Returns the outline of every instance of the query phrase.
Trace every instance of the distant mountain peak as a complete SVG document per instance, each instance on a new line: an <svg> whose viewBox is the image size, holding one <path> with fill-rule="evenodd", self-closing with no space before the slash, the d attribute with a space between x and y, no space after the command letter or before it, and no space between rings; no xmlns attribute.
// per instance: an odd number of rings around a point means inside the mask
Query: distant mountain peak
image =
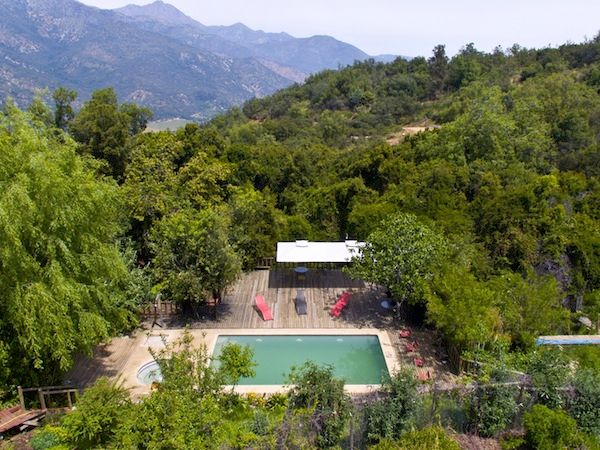
<svg viewBox="0 0 600 450"><path fill-rule="evenodd" d="M116 10L147 29L166 34L183 42L224 56L247 57L259 59L267 67L279 74L287 73L290 80L297 81L303 79L309 74L325 69L334 69L350 64L355 61L368 59L369 55L353 45L338 40L330 36L320 35L303 38L296 38L284 32L277 33L254 30L244 24L239 22L226 26L206 26L195 21L171 5L159 0L149 5L141 6L129 6Z"/></svg>
<svg viewBox="0 0 600 450"><path fill-rule="evenodd" d="M159 22L177 25L200 25L199 22L188 16L174 6L161 0L157 0L152 3L140 6L140 5L129 4L121 8L115 9L116 12L132 17L141 17L151 19Z"/></svg>
<svg viewBox="0 0 600 450"><path fill-rule="evenodd" d="M134 101L153 108L158 118L172 116L206 118L251 98L267 95L294 82L302 82L308 74L325 69L335 69L369 57L356 47L326 36L296 38L287 34L256 31L241 23L228 26L204 26L165 1L159 0L143 6L129 5L113 11L87 6L76 0L0 0L0 54L0 99L11 96L21 105L27 104L38 88L65 86L78 91L83 101L94 90L111 84L124 101Z"/></svg>
<svg viewBox="0 0 600 450"><path fill-rule="evenodd" d="M241 29L245 31L252 31L250 28L241 22L236 22L230 26L230 28L237 29Z"/></svg>

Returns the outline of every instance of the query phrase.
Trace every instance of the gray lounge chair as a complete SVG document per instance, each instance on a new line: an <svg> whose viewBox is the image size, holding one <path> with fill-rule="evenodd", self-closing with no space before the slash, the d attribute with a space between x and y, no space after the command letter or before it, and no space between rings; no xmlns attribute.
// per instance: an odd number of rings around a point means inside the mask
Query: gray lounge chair
<svg viewBox="0 0 600 450"><path fill-rule="evenodd" d="M298 289L296 297L294 301L295 301L295 308L298 315L306 315L307 313L307 305L304 292L304 289Z"/></svg>

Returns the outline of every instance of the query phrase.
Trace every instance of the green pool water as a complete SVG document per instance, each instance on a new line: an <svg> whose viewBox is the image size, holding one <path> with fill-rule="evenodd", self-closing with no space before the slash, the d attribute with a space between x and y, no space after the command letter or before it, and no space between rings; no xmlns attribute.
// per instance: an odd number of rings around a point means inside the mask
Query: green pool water
<svg viewBox="0 0 600 450"><path fill-rule="evenodd" d="M380 384L383 378L389 375L378 337L374 336L321 335L315 336L298 335L286 336L244 336L220 335L217 340L213 353L213 357L218 358L221 349L226 343L233 342L238 344L250 346L254 353L254 361L258 364L255 368L256 377L240 379L239 385L277 385L284 384L292 366L298 366L309 360L319 364L332 364L336 376L345 380L346 384ZM212 363L218 365L216 358Z"/></svg>

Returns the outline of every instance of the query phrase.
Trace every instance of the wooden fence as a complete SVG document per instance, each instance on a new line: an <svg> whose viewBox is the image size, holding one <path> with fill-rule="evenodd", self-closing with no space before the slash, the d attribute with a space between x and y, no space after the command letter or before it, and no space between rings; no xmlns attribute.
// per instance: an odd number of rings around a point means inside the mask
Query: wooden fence
<svg viewBox="0 0 600 450"><path fill-rule="evenodd" d="M168 301L161 301L155 303L146 305L141 312L141 316L144 318L149 318L165 316L173 316L180 315L182 311L180 304L174 302Z"/></svg>

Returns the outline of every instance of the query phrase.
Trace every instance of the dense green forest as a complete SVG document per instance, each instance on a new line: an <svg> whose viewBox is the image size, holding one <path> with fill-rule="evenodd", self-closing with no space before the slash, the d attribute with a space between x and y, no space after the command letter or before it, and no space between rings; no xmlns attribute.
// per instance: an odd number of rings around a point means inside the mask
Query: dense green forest
<svg viewBox="0 0 600 450"><path fill-rule="evenodd" d="M438 330L447 345L470 359L487 362L485 377L498 381L507 368L528 371L536 361L534 338L541 334L592 333L576 320L582 314L595 321L600 312L600 36L588 42L538 50L518 47L484 54L469 44L451 59L439 45L429 58L399 59L387 65L371 61L313 75L305 83L250 102L203 125L188 125L175 132L141 133L152 112L130 104L119 104L111 88L100 90L76 113L70 108L77 94L62 88L53 94L53 109L37 98L24 113L7 100L0 121L0 285L4 300L0 305L0 387L10 394L16 384L55 382L72 363L74 355L119 332L135 327L136 309L155 294L190 306L220 296L229 284L264 257L273 256L277 240L334 240L350 238L368 241L371 254L351 269L351 274L387 286L396 299L424 312L425 324ZM582 348L562 356L574 359L594 377L600 376L600 355L597 349ZM586 420L574 416L592 434L600 429L587 412ZM480 432L495 436L508 422ZM561 408L561 401L546 401L544 407ZM401 245L411 248L412 259L402 255ZM567 385L566 374L555 386ZM573 419L556 416L557 424ZM381 438L400 439L393 432Z"/></svg>

